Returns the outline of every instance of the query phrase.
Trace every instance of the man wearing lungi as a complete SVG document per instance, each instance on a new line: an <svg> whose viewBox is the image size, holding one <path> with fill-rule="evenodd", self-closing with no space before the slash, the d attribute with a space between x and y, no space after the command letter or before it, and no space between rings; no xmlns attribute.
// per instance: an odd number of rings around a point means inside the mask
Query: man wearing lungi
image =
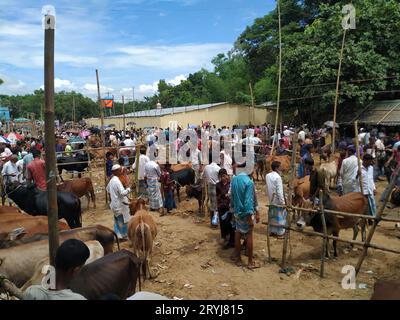
<svg viewBox="0 0 400 320"><path fill-rule="evenodd" d="M161 177L161 170L159 165L155 161L151 160L145 164L145 174L147 185L147 192L149 199L150 211L159 211L161 215L164 215L163 202L161 191L161 187L159 181Z"/></svg>
<svg viewBox="0 0 400 320"><path fill-rule="evenodd" d="M127 240L127 230L128 222L130 218L130 213L128 200L127 196L131 191L130 187L125 189L121 181L118 176L121 174L121 167L118 163L112 167L112 177L109 182L106 189L110 196L111 201L110 204L110 208L114 214L114 230L117 235L119 239Z"/></svg>
<svg viewBox="0 0 400 320"><path fill-rule="evenodd" d="M285 205L285 200L283 190L283 186L282 179L279 173L280 162L274 161L271 165L272 172L266 175L266 186L267 194L270 204L270 205L276 205L269 207L268 216L269 220L268 231L270 235L275 236L281 240L284 236L286 230L278 225L285 226L286 224L286 219L287 213L284 208L276 207L274 206L281 206Z"/></svg>

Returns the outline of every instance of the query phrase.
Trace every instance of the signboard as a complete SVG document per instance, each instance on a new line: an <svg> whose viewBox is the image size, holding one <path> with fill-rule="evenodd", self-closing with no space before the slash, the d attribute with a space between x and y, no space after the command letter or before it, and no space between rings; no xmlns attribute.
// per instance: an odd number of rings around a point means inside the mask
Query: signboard
<svg viewBox="0 0 400 320"><path fill-rule="evenodd" d="M106 97L101 100L102 104L103 107L106 108L113 108L113 97Z"/></svg>

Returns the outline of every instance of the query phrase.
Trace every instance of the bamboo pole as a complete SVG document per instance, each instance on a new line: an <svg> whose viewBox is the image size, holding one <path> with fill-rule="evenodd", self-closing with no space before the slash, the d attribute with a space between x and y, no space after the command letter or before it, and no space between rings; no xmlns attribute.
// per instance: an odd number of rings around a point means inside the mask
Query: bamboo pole
<svg viewBox="0 0 400 320"><path fill-rule="evenodd" d="M358 137L358 121L355 121L354 125L355 127L355 138L356 150L358 165L358 173L360 189L362 194L364 194L363 191L363 183L362 172L362 168L360 152Z"/></svg>
<svg viewBox="0 0 400 320"><path fill-rule="evenodd" d="M399 176L400 170L400 166L398 165L390 183L387 187L386 190L386 196L383 203L379 210L377 214L377 220L375 220L373 225L369 232L365 243L364 246L363 252L358 261L356 268L356 274L358 274L361 268L363 262L368 252L368 247L370 247L370 243L377 227L379 223L379 220L383 213L390 196Z"/></svg>
<svg viewBox="0 0 400 320"><path fill-rule="evenodd" d="M251 118L249 117L250 122L254 125L255 125L255 117L254 113L255 103L253 92L252 84L253 83L249 82L249 86L250 92L252 103L252 109L250 114Z"/></svg>
<svg viewBox="0 0 400 320"><path fill-rule="evenodd" d="M125 116L125 103L124 96L122 96L122 100L123 114L123 134L126 135L126 131Z"/></svg>
<svg viewBox="0 0 400 320"><path fill-rule="evenodd" d="M104 122L104 110L101 102L101 98L100 87L98 70L96 69L97 90L98 92L98 101L100 110L101 124L101 137L102 147L104 151L105 149L105 141ZM106 189L107 185L107 175L106 166L104 163L104 176L105 196L105 200L106 206L108 203L108 198ZM103 162L105 162L105 159L103 159Z"/></svg>
<svg viewBox="0 0 400 320"><path fill-rule="evenodd" d="M343 60L344 50L346 35L347 30L345 28L343 35L342 44L340 54L338 70L336 88L335 100L334 105L333 123L332 136L332 145L331 147L332 151L333 156L335 152L335 142L336 124L336 120L337 110L339 95L340 80L342 64Z"/></svg>
<svg viewBox="0 0 400 320"><path fill-rule="evenodd" d="M281 227L286 229L290 229L292 231L312 236L317 236L322 238L326 236L322 233L317 232L313 231L300 230L296 228L284 226L276 224L266 223L262 223L264 224L273 226L277 227ZM331 240L335 240L341 242L355 245L360 246L366 246L366 243L361 241L347 239L343 239L335 236L329 235L326 237ZM400 250L392 248L389 248L385 246L376 244L368 243L367 247L392 253L399 254L400 254Z"/></svg>
<svg viewBox="0 0 400 320"><path fill-rule="evenodd" d="M136 144L135 165L135 179L136 193L137 198L139 194L139 166L140 154L140 150L141 144Z"/></svg>
<svg viewBox="0 0 400 320"><path fill-rule="evenodd" d="M55 16L48 13L45 16L45 33L44 56L44 73L45 95L45 147L46 153L45 157L46 161L46 179L48 210L47 214L48 218L49 248L49 252L50 264L54 266L56 253L59 245L58 222L58 213L56 181L56 165L55 142L55 124L54 101L54 51L55 29Z"/></svg>
<svg viewBox="0 0 400 320"><path fill-rule="evenodd" d="M342 212L326 209L325 208L325 213L341 216L358 217L358 218L374 220L378 220L378 218L373 216L367 215L363 215L350 213ZM302 211L312 213L318 213L318 210L313 209L309 208L303 208L292 206L275 206L274 204L274 207L288 208L289 209L298 211ZM379 220L387 222L400 222L400 219L396 218L394 218L380 217ZM268 207L272 205L266 205Z"/></svg>
<svg viewBox="0 0 400 320"><path fill-rule="evenodd" d="M277 134L277 130L279 118L280 104L281 88L282 66L282 44L281 23L281 15L280 4L280 0L277 0L278 19L279 27L279 61L278 80L278 84L277 101L277 105L275 121L273 140L271 152L271 156L273 156L275 151L275 144L276 146L275 140L277 140L275 136Z"/></svg>
<svg viewBox="0 0 400 320"><path fill-rule="evenodd" d="M296 153L297 152L292 152L291 159L291 168L289 184L289 190L288 203L290 207L292 204L293 187L293 183L295 176ZM286 260L287 250L290 234L290 229L286 229L284 241L283 246L282 261L281 265L282 269L286 269ZM297 133L295 133L292 145L293 150L296 150L297 138ZM291 226L291 216L289 212L288 211L287 218L287 226Z"/></svg>
<svg viewBox="0 0 400 320"><path fill-rule="evenodd" d="M320 276L322 279L324 276L324 268L325 256L327 252L326 250L328 250L327 246L328 240L327 235L328 237L327 230L325 215L323 200L323 192L321 189L319 195L320 204L321 218L323 229L323 235L324 233L323 242L321 256Z"/></svg>

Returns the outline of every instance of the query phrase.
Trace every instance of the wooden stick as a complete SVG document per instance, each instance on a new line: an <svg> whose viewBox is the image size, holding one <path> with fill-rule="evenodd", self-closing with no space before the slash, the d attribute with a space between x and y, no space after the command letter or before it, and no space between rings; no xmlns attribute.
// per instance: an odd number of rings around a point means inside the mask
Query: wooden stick
<svg viewBox="0 0 400 320"><path fill-rule="evenodd" d="M378 220L375 220L373 225L369 232L365 243L363 252L358 261L356 268L356 274L358 274L361 268L363 262L368 252L368 248L372 239L379 222L379 219L383 213L392 191L396 183L399 176L400 170L400 165L398 165L389 185L386 189L387 193L383 203L378 212L377 215Z"/></svg>
<svg viewBox="0 0 400 320"><path fill-rule="evenodd" d="M291 172L289 182L289 186L288 203L290 207L292 204L292 200L293 190L294 188L293 183L295 176L296 152L292 152L291 161ZM286 268L286 260L287 250L290 234L290 229L286 229L283 246L282 259L281 267L284 269ZM297 133L295 133L293 137L292 147L294 151L297 145ZM291 217L289 212L287 212L287 226L291 226Z"/></svg>
<svg viewBox="0 0 400 320"><path fill-rule="evenodd" d="M104 122L104 112L101 100L100 86L99 79L99 74L97 68L96 71L97 88L98 94L98 101L100 110L101 122L101 139L103 152L105 149L105 141ZM108 198L106 189L107 185L107 173L106 166L104 163L104 176L105 194L105 198L106 208L108 203ZM104 158L103 161L105 160Z"/></svg>
<svg viewBox="0 0 400 320"><path fill-rule="evenodd" d="M360 218L374 220L380 220L388 222L400 222L400 219L396 218L394 218L380 217L379 219L376 217L368 215L364 215L348 213L330 210L328 209L324 209L325 213L341 216L357 217ZM314 209L308 208L303 208L291 206L274 206L277 207L287 208L289 209L299 211L309 212L316 213L319 211ZM266 205L267 207L272 205Z"/></svg>
<svg viewBox="0 0 400 320"><path fill-rule="evenodd" d="M273 140L271 154L271 156L273 156L275 151L275 144L276 146L275 139L276 141L275 136L277 133L278 122L279 118L280 104L281 89L282 67L282 42L281 21L281 15L280 4L280 0L277 0L278 19L279 27L279 61L278 82L277 102L277 106L275 122Z"/></svg>
<svg viewBox="0 0 400 320"><path fill-rule="evenodd" d="M252 110L250 114L251 118L252 121L250 121L254 126L255 124L255 118L254 114L255 102L253 92L252 84L253 83L249 82L249 86L250 92L252 103Z"/></svg>
<svg viewBox="0 0 400 320"><path fill-rule="evenodd" d="M323 192L324 191L320 190L319 196L321 215L321 219L324 233L322 250L321 257L320 276L322 279L324 276L324 268L325 256L327 252L326 250L328 250L327 246L328 240L327 235L328 237L327 230L325 216L323 201Z"/></svg>
<svg viewBox="0 0 400 320"><path fill-rule="evenodd" d="M55 121L54 98L54 50L55 28L55 16L51 14L46 14L45 17L44 66L45 103L45 138L46 142L45 147L46 153L45 157L46 163L46 173L47 199L48 207L47 214L48 218L49 248L49 258L51 266L55 266L55 257L59 245L58 222L58 213L56 171L55 137ZM36 125L34 122L34 127L36 131Z"/></svg>
<svg viewBox="0 0 400 320"><path fill-rule="evenodd" d="M360 152L358 137L358 121L355 121L354 125L355 127L355 135L356 151L358 163L358 173L360 189L362 194L364 194L363 191L363 185L362 172L362 168Z"/></svg>
<svg viewBox="0 0 400 320"><path fill-rule="evenodd" d="M337 105L338 107L339 91L340 81L341 71L344 53L344 49L346 36L346 29L345 29L343 34L342 45L340 53L339 64L337 78L336 88L336 92L334 106L333 122L332 137L332 153L334 156L335 150L335 139L336 125Z"/></svg>
<svg viewBox="0 0 400 320"><path fill-rule="evenodd" d="M122 100L123 114L123 131L124 135L126 135L126 131L125 116L125 105L124 96L122 96Z"/></svg>
<svg viewBox="0 0 400 320"><path fill-rule="evenodd" d="M136 191L136 195L138 198L139 192L139 166L140 150L141 144L136 144L136 152L135 157L136 155L135 162L135 175Z"/></svg>
<svg viewBox="0 0 400 320"><path fill-rule="evenodd" d="M290 229L292 231L312 236L325 237L325 235L321 233L313 231L300 230L296 228L278 225L279 224L263 223L264 224L273 226L277 227L281 227L286 229ZM329 235L328 234L327 238L333 240L334 240L345 243L361 246L365 246L367 244L364 242L355 240L343 239L335 236ZM391 248L389 248L385 246L369 243L367 247L371 248L388 252L398 254L400 254L400 250Z"/></svg>

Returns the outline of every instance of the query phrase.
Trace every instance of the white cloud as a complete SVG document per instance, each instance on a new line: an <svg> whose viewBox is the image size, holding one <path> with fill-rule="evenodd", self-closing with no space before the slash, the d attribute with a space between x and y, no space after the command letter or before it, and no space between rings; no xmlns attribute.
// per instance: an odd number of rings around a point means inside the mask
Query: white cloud
<svg viewBox="0 0 400 320"><path fill-rule="evenodd" d="M97 85L95 84L86 83L83 87L83 88L87 93L92 94L97 94ZM100 85L100 90L102 95L103 95L109 92L113 92L115 90L112 88Z"/></svg>
<svg viewBox="0 0 400 320"><path fill-rule="evenodd" d="M1 74L0 73L0 78L5 82L0 86L1 92L5 92L8 94L13 95L24 94L28 92L29 92L29 90L25 82L21 81L22 80L12 78L8 76Z"/></svg>
<svg viewBox="0 0 400 320"><path fill-rule="evenodd" d="M111 57L109 64L115 67L125 67L138 65L139 66L152 67L166 69L178 69L197 68L203 65L211 65L211 59L219 53L228 51L233 45L226 43L209 43L207 44L188 44L164 46L128 46L117 48L115 52L120 54L119 56Z"/></svg>
<svg viewBox="0 0 400 320"><path fill-rule="evenodd" d="M63 80L59 78L55 78L54 83L54 84L55 89L73 89L75 87L73 83L71 81L67 80Z"/></svg>
<svg viewBox="0 0 400 320"><path fill-rule="evenodd" d="M168 80L167 81L168 84L175 86L181 84L181 82L186 80L187 78L183 75L182 74L177 76L174 79Z"/></svg>

